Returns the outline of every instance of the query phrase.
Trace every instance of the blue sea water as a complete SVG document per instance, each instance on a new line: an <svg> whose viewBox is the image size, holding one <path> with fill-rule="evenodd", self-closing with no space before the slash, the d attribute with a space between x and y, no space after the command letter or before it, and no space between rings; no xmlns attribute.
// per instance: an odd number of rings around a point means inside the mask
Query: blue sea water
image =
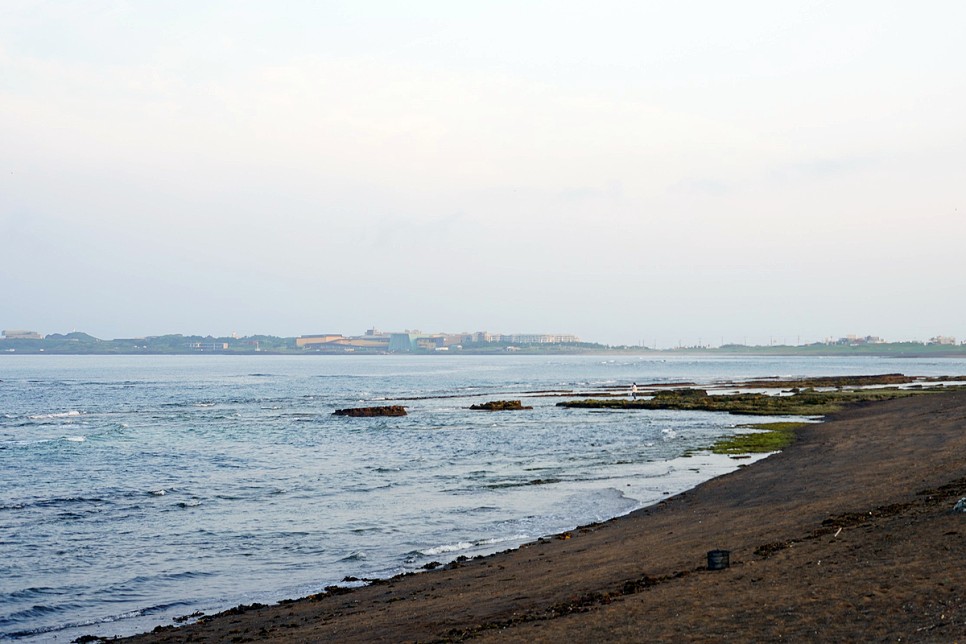
<svg viewBox="0 0 966 644"><path fill-rule="evenodd" d="M686 357L515 356L0 356L0 640L68 641L82 634L117 635L144 631L197 611L210 613L243 603L267 602L314 593L349 576L371 579L419 569L430 562L489 553L580 525L621 515L735 468L738 462L703 450L718 437L736 432L735 425L764 419L700 412L574 410L554 406L561 398L536 392L591 392L638 383L716 382L755 377L903 372L916 375L966 374L966 360L939 359ZM357 419L332 416L336 408L389 403L407 406L407 417ZM469 404L506 398L522 398L533 411L490 413L468 411Z"/></svg>

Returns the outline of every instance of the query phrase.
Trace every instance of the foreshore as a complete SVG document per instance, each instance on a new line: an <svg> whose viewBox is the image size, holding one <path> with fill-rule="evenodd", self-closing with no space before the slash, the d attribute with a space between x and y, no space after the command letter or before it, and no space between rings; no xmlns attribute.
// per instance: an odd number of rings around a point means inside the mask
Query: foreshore
<svg viewBox="0 0 966 644"><path fill-rule="evenodd" d="M880 641L950 641L966 638L966 513L952 511L958 499L966 495L966 391L912 397L853 407L799 431L796 443L782 452L630 515L535 542L516 550L378 582L349 592L333 592L268 607L240 607L197 623L129 638L133 642L191 642L456 641L464 639L531 642L586 641ZM707 571L707 551L730 550L730 568Z"/></svg>

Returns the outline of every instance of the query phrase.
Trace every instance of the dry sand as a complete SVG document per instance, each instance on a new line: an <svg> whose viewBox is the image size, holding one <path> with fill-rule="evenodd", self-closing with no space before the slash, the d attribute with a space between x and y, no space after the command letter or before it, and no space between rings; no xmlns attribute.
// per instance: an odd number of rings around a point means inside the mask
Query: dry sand
<svg viewBox="0 0 966 644"><path fill-rule="evenodd" d="M631 515L550 538L516 550L424 573L395 578L344 594L325 595L271 607L231 611L201 623L135 637L136 642L222 642L449 641L463 639L516 642L607 641L966 641L966 514L951 511L957 500L966 495L966 395L965 391L901 399L854 408L800 432L798 442L783 452ZM731 567L720 571L706 570L706 552L718 548L730 550Z"/></svg>

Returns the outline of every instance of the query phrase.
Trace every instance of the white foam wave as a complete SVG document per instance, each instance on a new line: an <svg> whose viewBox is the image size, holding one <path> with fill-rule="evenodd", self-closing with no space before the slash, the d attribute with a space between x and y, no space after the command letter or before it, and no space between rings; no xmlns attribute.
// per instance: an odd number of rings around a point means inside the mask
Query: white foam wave
<svg viewBox="0 0 966 644"><path fill-rule="evenodd" d="M75 417L80 416L82 412L75 410L65 412L44 414L32 415L28 416L29 419L34 420L43 420L60 418Z"/></svg>
<svg viewBox="0 0 966 644"><path fill-rule="evenodd" d="M474 543L468 542L460 542L453 544L443 545L419 551L421 555L432 556L469 549L474 547Z"/></svg>
<svg viewBox="0 0 966 644"><path fill-rule="evenodd" d="M482 539L478 540L473 544L476 546L481 546L494 545L507 542L517 542L522 540L526 540L532 538L527 534L516 534L508 537Z"/></svg>
<svg viewBox="0 0 966 644"><path fill-rule="evenodd" d="M64 439L65 440L69 442L82 442L86 441L86 437L84 436L65 436Z"/></svg>
<svg viewBox="0 0 966 644"><path fill-rule="evenodd" d="M461 541L453 544L446 544L417 551L420 555L427 556L435 556L468 550L474 548L478 548L492 546L503 543L516 543L527 540L531 537L526 534L514 534L514 535L502 537L477 539L472 542Z"/></svg>

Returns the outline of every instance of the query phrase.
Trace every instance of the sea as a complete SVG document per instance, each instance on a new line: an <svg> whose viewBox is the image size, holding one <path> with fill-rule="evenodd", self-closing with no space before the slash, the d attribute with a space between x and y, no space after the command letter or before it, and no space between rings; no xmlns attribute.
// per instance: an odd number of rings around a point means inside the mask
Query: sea
<svg viewBox="0 0 966 644"><path fill-rule="evenodd" d="M776 419L705 412L565 409L555 403L607 391L622 393L632 385L687 383L710 385L761 377L893 373L929 376L966 374L966 360L786 357L458 355L282 356L241 356L0 356L0 640L69 642L82 635L125 636L244 604L269 603L316 593L331 585L350 586L451 561L513 548L537 538L626 514L753 461L711 454L707 448L720 437L748 430L739 425ZM406 417L350 418L332 415L337 408L390 404L406 406ZM532 411L472 412L471 404L518 398Z"/></svg>

